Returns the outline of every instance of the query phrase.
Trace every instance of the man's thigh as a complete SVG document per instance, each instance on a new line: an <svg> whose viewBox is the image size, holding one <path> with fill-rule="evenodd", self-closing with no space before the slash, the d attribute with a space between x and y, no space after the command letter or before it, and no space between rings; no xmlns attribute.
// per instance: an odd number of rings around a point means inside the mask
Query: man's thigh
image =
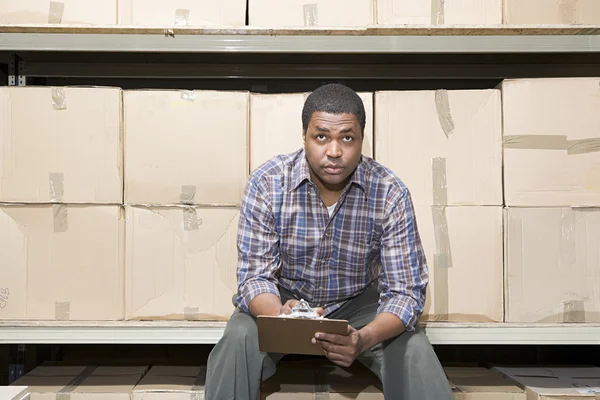
<svg viewBox="0 0 600 400"><path fill-rule="evenodd" d="M379 295L376 284L371 284L363 293L347 302L338 310L329 315L328 318L333 319L337 319L348 320L350 325L357 330L362 328L374 320L376 316L379 305Z"/></svg>

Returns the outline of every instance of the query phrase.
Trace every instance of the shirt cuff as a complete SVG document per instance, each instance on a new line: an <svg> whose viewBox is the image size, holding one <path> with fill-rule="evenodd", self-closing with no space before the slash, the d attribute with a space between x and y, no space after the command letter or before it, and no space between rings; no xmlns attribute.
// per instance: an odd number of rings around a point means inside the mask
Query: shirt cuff
<svg viewBox="0 0 600 400"><path fill-rule="evenodd" d="M385 313L385 312L390 313L398 317L402 322L407 332L414 331L418 317L412 300L406 297L394 297L381 304L378 309L378 314Z"/></svg>
<svg viewBox="0 0 600 400"><path fill-rule="evenodd" d="M236 301L239 308L245 312L250 313L249 305L254 298L261 294L270 293L280 297L280 293L276 284L270 281L263 279L251 279L242 284L239 289Z"/></svg>

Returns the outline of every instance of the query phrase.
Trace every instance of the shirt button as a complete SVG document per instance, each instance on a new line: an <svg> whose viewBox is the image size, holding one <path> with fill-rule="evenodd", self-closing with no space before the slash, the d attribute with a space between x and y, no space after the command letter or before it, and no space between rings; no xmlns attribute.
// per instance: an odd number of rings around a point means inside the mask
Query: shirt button
<svg viewBox="0 0 600 400"><path fill-rule="evenodd" d="M319 290L324 290L324 287L321 286L320 288L319 286Z"/></svg>

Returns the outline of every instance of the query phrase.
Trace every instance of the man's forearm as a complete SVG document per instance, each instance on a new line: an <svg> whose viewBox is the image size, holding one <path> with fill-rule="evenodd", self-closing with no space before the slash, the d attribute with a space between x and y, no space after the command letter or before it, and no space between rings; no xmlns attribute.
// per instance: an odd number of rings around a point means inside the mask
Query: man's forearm
<svg viewBox="0 0 600 400"><path fill-rule="evenodd" d="M276 316L280 315L282 304L280 299L278 296L271 293L263 293L253 298L249 305L249 309L252 315L256 317L260 315L271 316Z"/></svg>
<svg viewBox="0 0 600 400"><path fill-rule="evenodd" d="M364 347L363 352L370 349L378 344L386 341L402 334L405 330L404 324L402 322L397 316L391 313L385 312L378 314L374 320L359 331L360 336Z"/></svg>

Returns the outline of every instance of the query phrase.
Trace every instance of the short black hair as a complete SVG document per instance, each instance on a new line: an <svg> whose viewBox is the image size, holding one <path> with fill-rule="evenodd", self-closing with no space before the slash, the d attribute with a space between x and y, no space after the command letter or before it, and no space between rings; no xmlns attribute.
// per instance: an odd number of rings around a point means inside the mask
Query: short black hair
<svg viewBox="0 0 600 400"><path fill-rule="evenodd" d="M336 115L345 113L354 114L358 119L361 129L361 135L364 136L364 132L366 121L366 115L363 102L359 95L353 90L346 86L339 84L328 84L318 88L309 95L304 104L302 112L302 117L303 131L306 132L312 116L314 112L323 112Z"/></svg>

